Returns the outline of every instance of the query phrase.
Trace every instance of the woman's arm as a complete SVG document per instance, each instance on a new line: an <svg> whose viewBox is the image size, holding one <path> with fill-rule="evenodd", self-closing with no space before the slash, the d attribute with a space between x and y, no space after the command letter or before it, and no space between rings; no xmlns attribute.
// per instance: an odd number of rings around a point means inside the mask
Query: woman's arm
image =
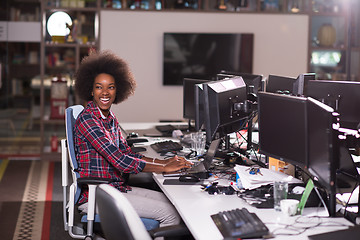
<svg viewBox="0 0 360 240"><path fill-rule="evenodd" d="M190 162L181 157L175 156L169 159L163 160L153 158L144 157L141 159L146 161L146 165L144 169L143 168L143 172L158 172L156 173L165 172L172 172L181 170L182 169L189 168L194 164Z"/></svg>

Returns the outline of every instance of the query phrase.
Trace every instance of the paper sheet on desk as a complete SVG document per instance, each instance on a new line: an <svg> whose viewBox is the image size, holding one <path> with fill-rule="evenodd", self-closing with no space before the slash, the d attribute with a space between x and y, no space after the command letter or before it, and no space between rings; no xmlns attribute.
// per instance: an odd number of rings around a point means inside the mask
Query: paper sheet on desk
<svg viewBox="0 0 360 240"><path fill-rule="evenodd" d="M259 187L265 185L271 184L276 181L286 181L289 183L302 183L302 181L284 173L276 171L271 170L266 168L260 168L261 174L250 174L249 171L249 166L245 166L237 165L234 168L238 175L239 175L242 185L245 189L254 189Z"/></svg>
<svg viewBox="0 0 360 240"><path fill-rule="evenodd" d="M337 199L345 206L349 204L354 204L358 203L359 190L359 186L358 185L352 193L342 193L344 194L338 193L336 195Z"/></svg>

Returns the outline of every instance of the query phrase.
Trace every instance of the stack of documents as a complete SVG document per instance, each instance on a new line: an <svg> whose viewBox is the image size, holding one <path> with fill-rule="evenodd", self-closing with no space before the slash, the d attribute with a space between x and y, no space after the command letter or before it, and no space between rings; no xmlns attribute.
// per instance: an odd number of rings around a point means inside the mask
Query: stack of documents
<svg viewBox="0 0 360 240"><path fill-rule="evenodd" d="M260 168L260 172L256 174L251 174L249 170L251 170L249 166L236 165L234 168L238 175L240 179L243 188L248 189L254 189L264 185L272 184L276 181L285 181L289 183L303 183L302 181L291 176L281 172L275 171L265 168Z"/></svg>

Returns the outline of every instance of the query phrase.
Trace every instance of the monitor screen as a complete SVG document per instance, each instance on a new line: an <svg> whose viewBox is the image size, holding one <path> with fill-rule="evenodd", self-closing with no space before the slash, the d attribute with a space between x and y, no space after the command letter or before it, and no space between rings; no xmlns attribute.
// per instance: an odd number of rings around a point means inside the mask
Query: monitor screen
<svg viewBox="0 0 360 240"><path fill-rule="evenodd" d="M195 94L195 85L207 82L209 80L184 78L183 83L183 117L190 120L195 120L196 109Z"/></svg>
<svg viewBox="0 0 360 240"><path fill-rule="evenodd" d="M254 34L246 33L164 33L163 38L163 85L182 85L183 78L194 78L215 80L216 74L222 70L249 73L252 73L253 65Z"/></svg>
<svg viewBox="0 0 360 240"><path fill-rule="evenodd" d="M261 153L293 164L303 168L303 167L307 166L307 153L308 151L306 143L307 136L306 123L306 98L301 98L285 95L271 93L259 92L258 97L258 116L259 138L259 145Z"/></svg>
<svg viewBox="0 0 360 240"><path fill-rule="evenodd" d="M205 83L203 84L204 88L204 106L206 139L208 143L215 139L223 137L231 133L239 131L243 126L243 124L249 114L242 109L243 104L247 101L246 85L241 77L235 77L233 78Z"/></svg>
<svg viewBox="0 0 360 240"><path fill-rule="evenodd" d="M293 85L296 81L296 79L291 77L280 76L274 75L269 75L266 85L266 92L274 93L291 94L292 94L293 90Z"/></svg>
<svg viewBox="0 0 360 240"><path fill-rule="evenodd" d="M318 80L308 81L307 91L307 95L316 99L332 107L337 112L340 114L340 124L342 128L356 129L356 128L360 122L360 112L359 108L360 98L360 82L346 81L336 81Z"/></svg>

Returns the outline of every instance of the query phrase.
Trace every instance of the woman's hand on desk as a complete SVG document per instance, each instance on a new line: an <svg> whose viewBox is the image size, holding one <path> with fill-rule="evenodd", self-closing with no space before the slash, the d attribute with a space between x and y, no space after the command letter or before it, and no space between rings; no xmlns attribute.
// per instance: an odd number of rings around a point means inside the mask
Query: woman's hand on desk
<svg viewBox="0 0 360 240"><path fill-rule="evenodd" d="M176 154L174 157L169 158L162 160L161 160L164 165L165 163L165 165L175 161L180 162L184 162L188 164L191 164L191 162L187 161L185 158L177 156Z"/></svg>
<svg viewBox="0 0 360 240"><path fill-rule="evenodd" d="M174 156L174 157L164 160L168 162L164 164L164 171L162 172L171 172L178 171L183 169L190 168L193 164L182 157Z"/></svg>

